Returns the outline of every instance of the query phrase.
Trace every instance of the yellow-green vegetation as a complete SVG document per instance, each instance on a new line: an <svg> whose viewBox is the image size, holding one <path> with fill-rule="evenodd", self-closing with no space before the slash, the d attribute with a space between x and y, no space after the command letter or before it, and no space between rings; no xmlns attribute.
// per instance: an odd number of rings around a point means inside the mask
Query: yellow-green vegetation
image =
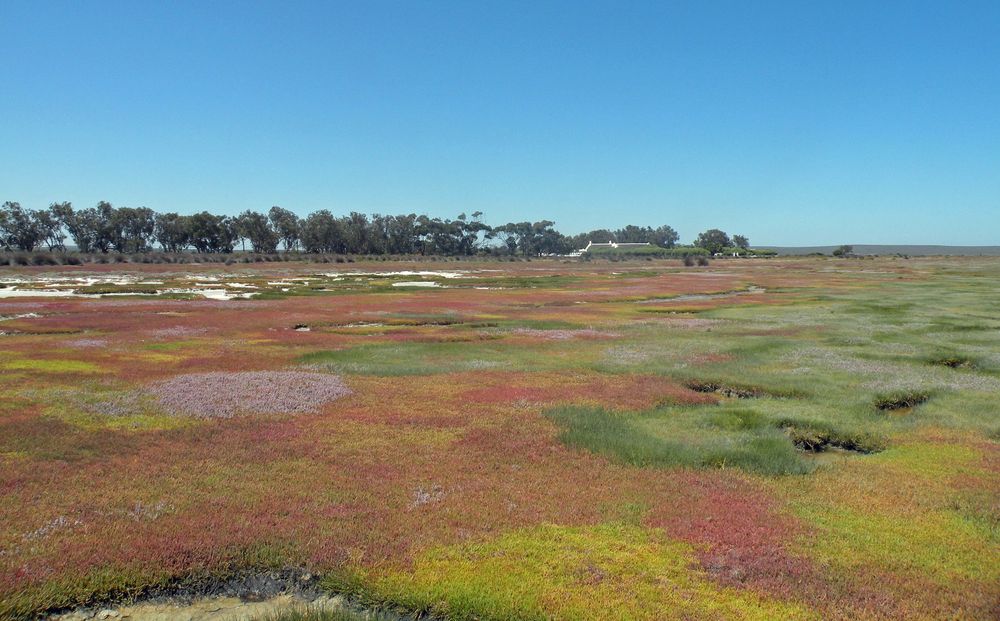
<svg viewBox="0 0 1000 621"><path fill-rule="evenodd" d="M626 524L607 524L590 527L565 527L547 525L511 532L482 543L430 549L419 556L411 569L380 574L356 575L353 580L330 579L329 587L350 590L360 583L368 586L358 594L375 601L392 602L405 609L458 620L550 619L681 619L700 618L762 620L818 618L803 607L776 601L740 590L721 587L691 567L696 564L692 546L668 539L662 532Z"/></svg>
<svg viewBox="0 0 1000 621"><path fill-rule="evenodd" d="M42 359L16 358L0 362L0 368L9 371L16 371L40 373L65 374L94 374L102 372L97 364L84 361L60 359Z"/></svg>

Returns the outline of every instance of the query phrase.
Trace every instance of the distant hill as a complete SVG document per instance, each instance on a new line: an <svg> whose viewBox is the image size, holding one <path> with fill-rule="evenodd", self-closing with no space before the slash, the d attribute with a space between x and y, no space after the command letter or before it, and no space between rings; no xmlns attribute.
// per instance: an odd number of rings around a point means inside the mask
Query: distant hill
<svg viewBox="0 0 1000 621"><path fill-rule="evenodd" d="M876 245L854 244L853 249L855 255L893 255L900 254L912 256L932 256L936 255L955 256L1000 256L1000 246L958 246L936 245ZM761 246L761 248L770 249L776 251L782 255L806 255L816 253L830 255L839 245L832 246L777 247L771 246Z"/></svg>

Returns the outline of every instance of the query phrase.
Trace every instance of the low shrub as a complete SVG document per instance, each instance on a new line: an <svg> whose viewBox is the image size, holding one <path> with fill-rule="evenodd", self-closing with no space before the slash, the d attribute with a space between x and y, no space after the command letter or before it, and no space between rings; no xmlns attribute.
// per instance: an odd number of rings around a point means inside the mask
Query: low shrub
<svg viewBox="0 0 1000 621"><path fill-rule="evenodd" d="M894 393L876 398L875 403L875 407L881 411L894 411L911 409L929 400L930 396L926 393L920 392L914 392L910 393Z"/></svg>
<svg viewBox="0 0 1000 621"><path fill-rule="evenodd" d="M73 291L77 294L102 295L129 294L156 295L160 292L156 286L138 285L129 285L125 286L113 285L102 285L98 284L79 288Z"/></svg>
<svg viewBox="0 0 1000 621"><path fill-rule="evenodd" d="M727 397L742 399L749 399L762 397L768 394L762 389L756 387L746 386L737 386L725 385L714 382L706 381L694 380L686 383L686 387L697 392L706 393L717 393Z"/></svg>
<svg viewBox="0 0 1000 621"><path fill-rule="evenodd" d="M879 452L885 449L887 445L886 439L870 431L849 431L832 426L812 421L786 420L779 421L779 426L783 428L796 447L807 452L823 452L831 448L835 448L867 454Z"/></svg>
<svg viewBox="0 0 1000 621"><path fill-rule="evenodd" d="M46 254L36 254L32 256L31 261L32 265L39 266L48 266L59 265L62 263L56 260L52 255Z"/></svg>
<svg viewBox="0 0 1000 621"><path fill-rule="evenodd" d="M933 354L925 360L930 364L938 366L943 366L951 368L971 368L975 366L975 361L969 357L958 353L950 352Z"/></svg>

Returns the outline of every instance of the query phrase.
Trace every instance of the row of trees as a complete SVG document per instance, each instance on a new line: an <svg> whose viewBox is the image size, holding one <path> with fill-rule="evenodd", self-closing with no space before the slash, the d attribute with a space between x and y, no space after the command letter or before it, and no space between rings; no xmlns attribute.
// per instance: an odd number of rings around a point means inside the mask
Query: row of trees
<svg viewBox="0 0 1000 621"><path fill-rule="evenodd" d="M413 214L392 216L352 213L339 217L324 209L300 218L289 210L274 206L266 214L249 210L234 217L211 214L206 211L190 215L157 213L148 208L115 207L103 200L94 207L76 210L69 202L54 203L44 210L25 209L17 202L7 202L0 206L0 249L30 251L45 248L51 251L65 250L67 238L83 253L143 253L159 248L166 252L230 253L238 249L270 254L279 250L347 254L392 254L473 255L485 251L527 256L566 253L585 246L590 241L646 242L665 248L673 248L680 237L671 226L645 227L630 225L614 231L602 229L567 237L555 229L554 221L513 222L493 227L482 222L482 213L462 214L452 220ZM714 230L701 234L696 244L713 252L747 239ZM721 233L725 241L719 246L716 233Z"/></svg>
<svg viewBox="0 0 1000 621"><path fill-rule="evenodd" d="M580 234L569 238L574 248L584 248L588 242L603 243L613 241L621 243L649 243L653 245L668 248L674 247L679 240L679 234L671 227L666 225L656 228L629 225L617 230L599 229Z"/></svg>

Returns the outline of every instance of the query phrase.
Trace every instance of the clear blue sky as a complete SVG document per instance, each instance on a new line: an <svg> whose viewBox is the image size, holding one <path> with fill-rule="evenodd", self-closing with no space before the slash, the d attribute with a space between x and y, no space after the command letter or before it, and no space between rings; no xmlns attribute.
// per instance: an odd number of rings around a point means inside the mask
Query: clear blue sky
<svg viewBox="0 0 1000 621"><path fill-rule="evenodd" d="M706 227L747 234L755 244L909 243L1000 244L1000 2L766 1L710 2L406 2L129 2L0 0L0 198L37 208L59 199L88 207L99 201L187 213L205 209L228 214L280 204L303 215L316 209L451 216L481 209L489 222L550 218L567 234L599 226L672 224L687 242Z"/></svg>

